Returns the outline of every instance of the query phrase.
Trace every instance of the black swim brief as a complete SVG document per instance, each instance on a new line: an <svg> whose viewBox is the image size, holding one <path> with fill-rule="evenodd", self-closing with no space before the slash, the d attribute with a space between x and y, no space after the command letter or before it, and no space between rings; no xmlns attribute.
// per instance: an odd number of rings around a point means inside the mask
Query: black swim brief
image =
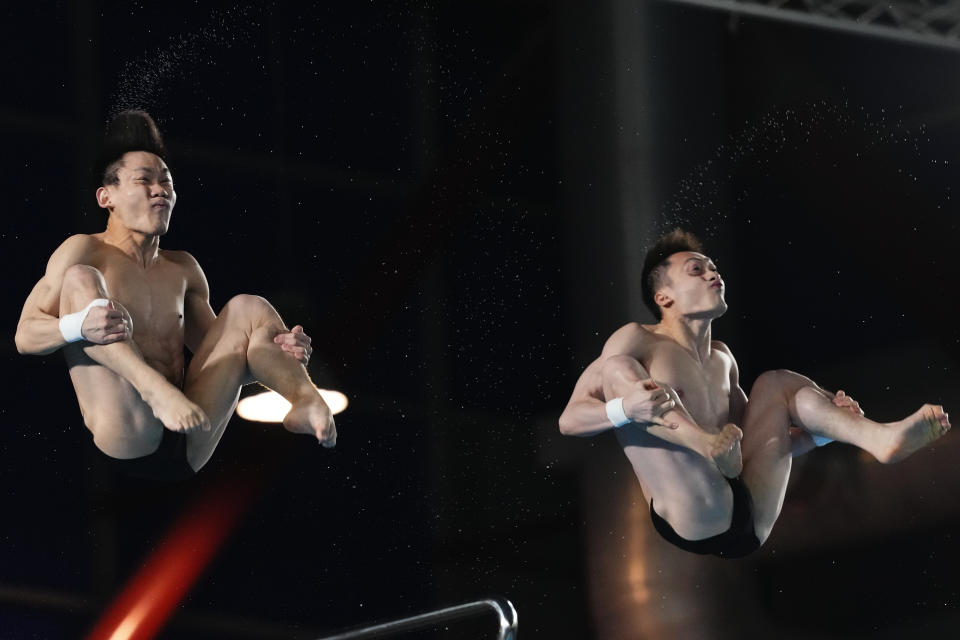
<svg viewBox="0 0 960 640"><path fill-rule="evenodd" d="M669 523L657 514L651 499L650 512L654 527L663 538L683 550L699 554L710 554L725 558L739 558L747 555L760 548L760 542L755 534L753 516L753 502L749 490L739 477L727 480L733 493L733 513L729 529L719 534L700 540L690 540L680 537Z"/></svg>
<svg viewBox="0 0 960 640"><path fill-rule="evenodd" d="M129 459L119 459L111 457L97 449L100 458L105 458L109 468L123 475L152 480L167 481L178 481L187 479L194 476L195 472L187 462L186 449L186 434L163 429L161 441L156 451L145 456Z"/></svg>

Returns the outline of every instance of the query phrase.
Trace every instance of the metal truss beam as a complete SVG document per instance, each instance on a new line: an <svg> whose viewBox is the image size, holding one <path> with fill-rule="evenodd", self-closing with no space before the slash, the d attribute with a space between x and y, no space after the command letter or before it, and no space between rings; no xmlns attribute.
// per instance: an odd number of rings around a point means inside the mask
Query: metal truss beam
<svg viewBox="0 0 960 640"><path fill-rule="evenodd" d="M726 11L736 15L747 15L876 37L909 43L950 49L960 52L960 0L895 0L891 1L863 0L659 0L665 2L697 6L703 8Z"/></svg>

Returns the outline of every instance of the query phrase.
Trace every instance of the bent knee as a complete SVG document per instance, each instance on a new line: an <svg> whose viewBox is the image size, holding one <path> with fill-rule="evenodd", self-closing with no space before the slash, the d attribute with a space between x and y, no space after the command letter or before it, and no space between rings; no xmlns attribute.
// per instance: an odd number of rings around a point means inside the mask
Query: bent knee
<svg viewBox="0 0 960 640"><path fill-rule="evenodd" d="M238 294L230 299L222 309L221 314L227 321L240 325L250 331L265 331L274 335L284 330L285 326L276 311L266 299L260 296L249 294Z"/></svg>
<svg viewBox="0 0 960 640"><path fill-rule="evenodd" d="M64 273L62 287L66 291L81 290L86 291L93 289L104 289L105 281L101 272L97 269L89 265L81 264L76 264L69 267Z"/></svg>
<svg viewBox="0 0 960 640"><path fill-rule="evenodd" d="M252 294L239 294L232 297L224 306L223 311L227 313L253 314L260 313L266 310L272 310L272 307L266 299L260 296Z"/></svg>
<svg viewBox="0 0 960 640"><path fill-rule="evenodd" d="M628 373L637 366L637 362L628 356L622 355L614 355L606 359L602 364L600 372L603 390L606 397L611 398L618 395L622 395L626 393L626 389L625 384L628 378Z"/></svg>
<svg viewBox="0 0 960 640"><path fill-rule="evenodd" d="M764 392L783 390L791 380L795 378L797 374L791 371L784 369L767 370L760 374L755 381L751 389L751 394L755 393L759 391Z"/></svg>
<svg viewBox="0 0 960 640"><path fill-rule="evenodd" d="M608 357L603 363L601 369L601 374L605 380L617 376L621 376L628 372L635 372L639 363L633 358L626 355L619 354Z"/></svg>
<svg viewBox="0 0 960 640"><path fill-rule="evenodd" d="M106 284L101 272L90 265L77 264L70 267L64 273L60 294L60 315L77 310L97 298L108 298Z"/></svg>
<svg viewBox="0 0 960 640"><path fill-rule="evenodd" d="M260 296L251 294L239 294L232 297L224 306L222 312L229 315L251 318L276 315L274 309L266 299Z"/></svg>

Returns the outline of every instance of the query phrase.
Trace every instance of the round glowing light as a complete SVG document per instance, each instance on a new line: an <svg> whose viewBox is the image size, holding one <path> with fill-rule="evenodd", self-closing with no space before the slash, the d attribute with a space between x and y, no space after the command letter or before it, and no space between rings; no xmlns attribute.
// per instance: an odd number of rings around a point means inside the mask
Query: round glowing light
<svg viewBox="0 0 960 640"><path fill-rule="evenodd" d="M291 404L276 392L272 391L267 391L241 399L237 407L237 414L242 418L249 421L264 422L281 422L291 408ZM318 389L319 393L334 415L338 414L345 410L348 404L347 397L339 391L323 389Z"/></svg>

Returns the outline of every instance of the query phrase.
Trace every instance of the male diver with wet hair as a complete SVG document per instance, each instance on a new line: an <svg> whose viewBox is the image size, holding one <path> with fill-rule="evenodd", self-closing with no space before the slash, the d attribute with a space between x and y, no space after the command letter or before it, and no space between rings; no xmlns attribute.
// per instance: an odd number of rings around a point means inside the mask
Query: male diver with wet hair
<svg viewBox="0 0 960 640"><path fill-rule="evenodd" d="M98 449L137 475L182 476L196 472L209 460L237 403L241 386L258 380L293 403L282 424L291 432L313 434L324 446L335 446L336 431L331 412L308 377L305 366L311 354L310 339L299 325L289 330L267 300L253 295L236 295L216 314L210 306L208 283L197 261L188 252L159 249L159 238L167 231L177 198L162 139L152 118L143 111L125 111L110 121L100 163L101 186L96 190L97 204L108 212L105 232L89 235L72 235L50 256L45 272L24 303L15 338L19 353L40 355L63 349L85 423ZM184 345L194 354L185 368Z"/></svg>
<svg viewBox="0 0 960 640"><path fill-rule="evenodd" d="M902 421L882 424L866 419L857 402L842 392L830 393L800 374L784 370L761 373L747 396L740 387L736 360L726 344L712 339L711 322L727 311L724 282L712 260L702 253L700 242L691 234L678 229L660 239L647 256L642 274L642 298L660 321L652 326L631 323L617 330L606 342L600 356L584 370L559 421L561 433L586 437L613 429L634 469L648 503L655 528L665 539L684 550L730 558L744 556L759 548L768 538L781 510L793 457L833 440L854 444L885 464L900 461L940 437L951 427L941 406L925 405Z"/></svg>

